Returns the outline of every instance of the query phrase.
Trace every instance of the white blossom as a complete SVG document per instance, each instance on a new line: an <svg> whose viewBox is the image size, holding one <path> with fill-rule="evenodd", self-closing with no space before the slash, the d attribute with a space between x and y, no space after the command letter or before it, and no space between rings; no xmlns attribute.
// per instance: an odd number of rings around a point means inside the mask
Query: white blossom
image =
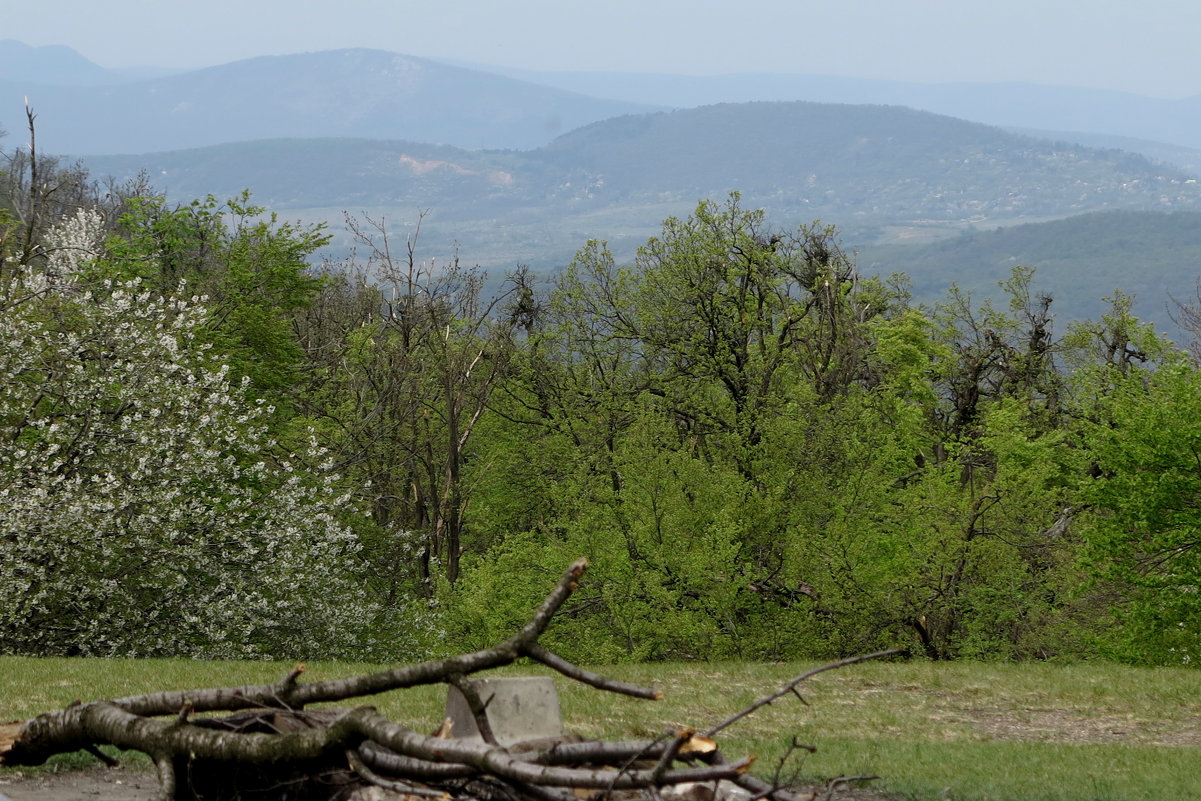
<svg viewBox="0 0 1201 801"><path fill-rule="evenodd" d="M104 233L104 219L94 208L80 208L73 217L67 217L46 233L43 244L48 254L48 261L44 271L45 279L51 283L74 280L82 266L92 261L99 255Z"/></svg>
<svg viewBox="0 0 1201 801"><path fill-rule="evenodd" d="M352 576L360 547L337 513L344 500L330 474L314 475L268 449L267 407L252 403L224 365L215 366L196 338L206 312L198 300L154 297L136 283L114 284L93 293L59 292L98 245L97 216L80 212L52 234L51 280L27 275L0 289L0 298L23 298L21 303L0 304L0 599L0 653L204 656L208 658L370 656L356 639L376 611Z"/></svg>

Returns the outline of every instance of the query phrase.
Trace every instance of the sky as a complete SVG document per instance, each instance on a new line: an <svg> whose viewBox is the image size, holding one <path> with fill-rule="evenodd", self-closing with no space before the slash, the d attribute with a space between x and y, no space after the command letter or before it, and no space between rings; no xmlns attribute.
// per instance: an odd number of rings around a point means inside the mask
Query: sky
<svg viewBox="0 0 1201 801"><path fill-rule="evenodd" d="M67 45L104 67L153 66L183 68L210 66L250 57L354 47L376 48L416 56L536 70L651 72L696 75L769 72L877 78L925 82L1022 82L1119 90L1169 99L1201 95L1201 3L1191 0L745 0L209 0L0 0L0 39L15 39L31 45Z"/></svg>

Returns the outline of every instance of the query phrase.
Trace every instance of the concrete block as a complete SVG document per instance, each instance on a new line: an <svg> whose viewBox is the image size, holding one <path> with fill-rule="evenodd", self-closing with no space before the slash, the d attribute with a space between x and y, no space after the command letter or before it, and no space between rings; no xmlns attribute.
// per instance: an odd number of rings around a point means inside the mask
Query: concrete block
<svg viewBox="0 0 1201 801"><path fill-rule="evenodd" d="M564 734L559 704L553 679L549 677L479 678L470 682L485 703L489 724L499 744L506 746L523 741L559 737ZM449 687L445 716L452 721L451 736L480 739L478 727L465 699L456 687Z"/></svg>

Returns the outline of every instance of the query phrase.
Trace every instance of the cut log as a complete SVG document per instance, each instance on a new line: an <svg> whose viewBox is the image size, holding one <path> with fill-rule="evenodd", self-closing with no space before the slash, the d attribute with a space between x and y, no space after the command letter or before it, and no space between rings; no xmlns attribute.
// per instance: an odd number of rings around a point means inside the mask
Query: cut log
<svg viewBox="0 0 1201 801"><path fill-rule="evenodd" d="M10 750L18 737L23 724L19 721L0 723L0 764L3 764L3 755Z"/></svg>

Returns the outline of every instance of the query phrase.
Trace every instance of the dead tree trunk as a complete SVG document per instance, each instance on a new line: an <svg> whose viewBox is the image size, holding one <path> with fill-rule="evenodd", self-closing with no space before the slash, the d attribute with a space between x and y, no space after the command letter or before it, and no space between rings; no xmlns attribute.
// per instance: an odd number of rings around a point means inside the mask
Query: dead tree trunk
<svg viewBox="0 0 1201 801"><path fill-rule="evenodd" d="M656 740L631 742L549 742L500 747L491 735L484 704L463 677L528 657L596 689L652 700L660 698L655 690L612 680L572 664L539 645L538 640L587 567L582 559L571 566L528 623L512 637L489 649L372 674L323 682L299 683L303 665L275 684L186 691L170 691L76 705L29 720L14 729L0 729L0 765L36 765L57 754L111 745L148 754L159 768L160 799L196 801L257 798L311 801L351 798L356 789L371 784L409 796L455 796L512 801L573 801L580 790L646 790L653 798L659 789L684 783L728 781L771 801L800 801L800 797L748 775L751 757L728 763L710 738L685 727ZM421 735L388 720L370 708L306 711L309 704L341 701L409 687L443 682L463 689L483 736L480 741ZM807 674L706 733L710 735L794 688ZM237 712L223 719L192 719L193 713Z"/></svg>

